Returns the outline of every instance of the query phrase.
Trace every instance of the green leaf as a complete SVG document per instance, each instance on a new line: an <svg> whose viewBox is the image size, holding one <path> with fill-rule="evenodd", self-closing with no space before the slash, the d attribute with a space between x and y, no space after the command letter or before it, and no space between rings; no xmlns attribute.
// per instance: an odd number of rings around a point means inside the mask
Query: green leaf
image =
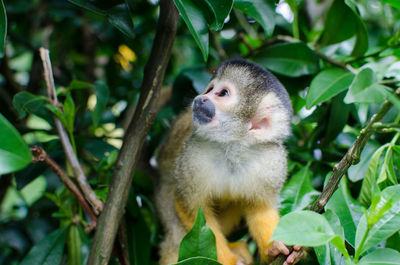
<svg viewBox="0 0 400 265"><path fill-rule="evenodd" d="M67 95L65 101L63 105L64 112L64 116L66 121L66 124L64 124L69 133L72 134L74 129L75 111L75 105L72 97L70 93L67 93Z"/></svg>
<svg viewBox="0 0 400 265"><path fill-rule="evenodd" d="M388 248L378 248L361 259L359 263L356 264L359 265L384 265L382 264L389 265L400 265L400 254L398 251Z"/></svg>
<svg viewBox="0 0 400 265"><path fill-rule="evenodd" d="M68 261L67 265L78 265L82 264L81 259L82 261L82 239L80 235L79 226L75 224L71 224L73 225L70 225L67 233L67 241L66 241L68 248L67 246L68 254Z"/></svg>
<svg viewBox="0 0 400 265"><path fill-rule="evenodd" d="M193 2L202 10L203 14L207 21L211 30L218 31L222 29L224 25L225 20L231 11L233 4L233 0L198 0Z"/></svg>
<svg viewBox="0 0 400 265"><path fill-rule="evenodd" d="M65 114L63 113L59 107L49 104L45 104L46 109L47 109L55 115L63 124L66 128L68 125L68 121Z"/></svg>
<svg viewBox="0 0 400 265"><path fill-rule="evenodd" d="M112 25L119 30L128 37L130 38L134 38L135 37L134 26L128 10L126 5L122 4L114 7L109 10L107 10L107 14L106 16L110 24Z"/></svg>
<svg viewBox="0 0 400 265"><path fill-rule="evenodd" d="M24 199L24 200L27 205L27 206L31 206L38 200L43 197L44 194L46 190L47 186L46 178L45 177L41 175L33 180L21 190L21 195Z"/></svg>
<svg viewBox="0 0 400 265"><path fill-rule="evenodd" d="M368 141L364 149L361 154L360 162L358 164L350 166L348 170L348 175L349 179L353 182L356 182L364 178L365 175L367 171L368 165L369 162L375 152L380 146L380 144L375 141L371 140L369 141Z"/></svg>
<svg viewBox="0 0 400 265"><path fill-rule="evenodd" d="M82 81L78 80L72 80L67 88L68 91L76 89L80 89L91 88L93 87L93 85L87 82Z"/></svg>
<svg viewBox="0 0 400 265"><path fill-rule="evenodd" d="M204 93L203 92L207 85L210 81L212 75L206 71L202 67L201 69L195 68L189 68L191 69L186 69L183 71L183 75L190 79L194 88L198 94Z"/></svg>
<svg viewBox="0 0 400 265"><path fill-rule="evenodd" d="M357 27L357 18L354 12L345 4L344 0L334 0L334 1L328 12L325 22L324 31L320 39L321 45L328 45L338 43L348 39L352 37L356 33Z"/></svg>
<svg viewBox="0 0 400 265"><path fill-rule="evenodd" d="M310 211L298 211L296 212L292 212L282 217L274 231L271 240L279 240L288 245L317 246L323 245L325 244L335 237L335 235L327 220L320 214Z"/></svg>
<svg viewBox="0 0 400 265"><path fill-rule="evenodd" d="M38 244L34 245L27 255L19 265L30 265L34 264L49 265L60 264L62 257L65 241L66 233L67 229L65 227L57 230L48 235L37 243Z"/></svg>
<svg viewBox="0 0 400 265"><path fill-rule="evenodd" d="M319 73L311 82L309 90L306 97L306 106L308 109L315 105L326 101L348 88L352 81L354 76L353 74L345 70L337 68L329 68Z"/></svg>
<svg viewBox="0 0 400 265"><path fill-rule="evenodd" d="M177 265L221 265L220 263L215 260L209 258L201 257L193 257L184 260L174 264Z"/></svg>
<svg viewBox="0 0 400 265"><path fill-rule="evenodd" d="M373 196L379 189L376 182L377 178L377 172L379 167L380 159L381 156L383 151L388 147L388 145L384 145L377 149L370 160L368 164L368 166L362 185L359 197L358 198L359 201L366 206L369 206L371 202Z"/></svg>
<svg viewBox="0 0 400 265"><path fill-rule="evenodd" d="M97 127L100 121L100 120L105 108L108 101L109 95L109 89L107 85L107 84L102 81L98 81L93 85L95 85L96 91L96 105L94 109L91 113L92 121L93 119L93 125Z"/></svg>
<svg viewBox="0 0 400 265"><path fill-rule="evenodd" d="M294 211L303 210L313 202L320 193L314 189L311 184L311 176L312 172L310 171L308 166L304 166L286 183L281 193L282 200L280 204L282 208L281 213L283 215Z"/></svg>
<svg viewBox="0 0 400 265"><path fill-rule="evenodd" d="M325 135L323 139L324 144L330 143L340 134L347 123L351 108L351 106L343 103L343 98L346 96L344 91L333 97L331 104L329 112L329 119Z"/></svg>
<svg viewBox="0 0 400 265"><path fill-rule="evenodd" d="M352 11L354 14L356 22L356 41L354 45L353 52L352 50L351 56L355 57L359 57L363 56L368 49L368 33L366 27L366 26L358 14L354 13L353 9Z"/></svg>
<svg viewBox="0 0 400 265"><path fill-rule="evenodd" d="M86 9L97 14L104 16L108 19L109 23L115 27L128 37L132 38L136 35L133 30L134 26L131 18L129 12L127 5L121 4L113 7L107 10L102 9L93 4L89 1L81 0L67 0L76 5Z"/></svg>
<svg viewBox="0 0 400 265"><path fill-rule="evenodd" d="M398 8L396 9L400 10L400 2L397 0L382 0L383 2L388 4L395 8Z"/></svg>
<svg viewBox="0 0 400 265"><path fill-rule="evenodd" d="M28 146L25 143L18 132L6 118L0 113L0 134L3 140L0 143L0 175L6 174L17 171L23 168L29 164L32 160L32 156Z"/></svg>
<svg viewBox="0 0 400 265"><path fill-rule="evenodd" d="M83 0L67 0L70 2L80 7L88 10L97 14L102 15L106 15L106 11L99 8L92 4L91 3L91 2Z"/></svg>
<svg viewBox="0 0 400 265"><path fill-rule="evenodd" d="M209 47L209 36L207 24L205 19L200 9L189 0L174 0L175 4L177 7L182 17L189 29L189 30L194 38L202 53L204 61L206 61L208 57Z"/></svg>
<svg viewBox="0 0 400 265"><path fill-rule="evenodd" d="M268 47L264 49L255 56L254 60L261 65L266 68L276 73L291 77L297 77L305 75L310 75L316 73L318 70L318 58L314 52L303 42L298 42L296 43L284 43L278 44Z"/></svg>
<svg viewBox="0 0 400 265"><path fill-rule="evenodd" d="M389 187L382 191L380 199L378 203L382 205L379 208L383 209L383 211L377 211L373 212L369 209L368 215L378 215L376 216L370 216L367 223L374 219L375 223L376 218L382 216L372 227L368 232L367 236L360 252L361 255L366 251L375 246L381 241L386 239L395 233L400 229L400 185L395 185ZM389 203L390 207L391 206L389 210L386 210Z"/></svg>
<svg viewBox="0 0 400 265"><path fill-rule="evenodd" d="M19 116L17 117L20 119L24 118L28 112L29 113L34 114L40 117L47 118L51 118L51 117L47 111L43 108L44 104L48 102L47 98L43 96L38 96L24 91L15 95L13 99L13 104L17 111Z"/></svg>
<svg viewBox="0 0 400 265"><path fill-rule="evenodd" d="M347 186L345 177L341 182L338 188L332 196L328 203L327 202L326 209L332 210L339 218L344 229L345 238L349 243L350 245L354 246L355 242L355 237L357 224L361 217L364 208L355 200L351 196L350 192Z"/></svg>
<svg viewBox="0 0 400 265"><path fill-rule="evenodd" d="M3 0L0 0L0 57L1 59L4 55L5 51L5 45L7 33L7 17L6 10L4 5Z"/></svg>
<svg viewBox="0 0 400 265"><path fill-rule="evenodd" d="M339 236L335 240L337 241L337 245L339 245L340 250L333 244L329 242L322 246L314 247L315 252L317 257L320 264L327 264L325 265L334 264L342 264L343 256L342 251L348 258L348 254L343 245L344 231L341 225L339 217L335 213L328 209L323 215L328 221L335 234Z"/></svg>
<svg viewBox="0 0 400 265"><path fill-rule="evenodd" d="M200 256L210 258L216 260L217 258L217 252L215 242L215 237L212 231L206 224L206 221L202 209L200 208L197 214L195 222L192 228L185 236L182 240L180 246L179 253L179 257L178 262L188 258L193 257Z"/></svg>
<svg viewBox="0 0 400 265"><path fill-rule="evenodd" d="M365 68L356 75L344 100L348 104L356 102L359 103L373 103L378 104L383 102L387 91L383 85L378 84L376 79L375 74L371 68Z"/></svg>
<svg viewBox="0 0 400 265"><path fill-rule="evenodd" d="M274 11L266 1L262 0L234 0L234 7L241 11L245 14L251 17L261 25L267 36L272 36L275 26L275 16Z"/></svg>

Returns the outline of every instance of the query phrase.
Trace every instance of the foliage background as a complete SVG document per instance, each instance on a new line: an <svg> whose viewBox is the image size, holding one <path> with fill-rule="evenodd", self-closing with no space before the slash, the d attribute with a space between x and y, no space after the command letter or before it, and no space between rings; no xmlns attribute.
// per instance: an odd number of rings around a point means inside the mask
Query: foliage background
<svg viewBox="0 0 400 265"><path fill-rule="evenodd" d="M291 243L316 246L306 263L344 264L347 251L354 263L366 264L389 257L393 258L392 264L399 264L400 239L399 170L400 165L398 140L400 102L395 94L400 78L400 7L397 0L348 0L316 1L286 0L278 4L271 0L203 1L175 0L181 16L161 95L163 104L147 137L144 149L134 175L124 218L130 263L144 265L157 263L157 245L163 234L151 199L158 173L150 162L174 118L207 83L213 68L224 59L235 56L242 56L260 64L274 73L289 91L295 112L292 137L286 142L289 153L289 179L281 194L281 215L304 210L315 201L331 173L334 165L342 158L371 118L387 100L393 105L380 123L373 124L374 132L363 150L358 164L351 166L328 204L321 225L330 237L317 243L308 241L313 230L306 231L307 217L301 222L283 224L283 232L292 227L299 235L289 237ZM75 197L62 183L56 174L42 163L31 163L31 156L26 146L39 145L72 177L73 172L65 157L52 117L57 111L49 106L38 47L47 47L50 52L57 92L63 111L58 113L68 132L80 162L97 196L105 202L114 164L138 99L145 66L152 46L159 13L159 4L155 1L14 0L2 2L0 36L6 41L1 43L0 88L1 135L0 150L0 264L85 264L94 233L83 232L89 220ZM240 231L233 239L249 240L251 252L257 251L245 231ZM340 243L331 244L335 234L346 240L344 250L338 251ZM110 263L119 264L114 255Z"/></svg>

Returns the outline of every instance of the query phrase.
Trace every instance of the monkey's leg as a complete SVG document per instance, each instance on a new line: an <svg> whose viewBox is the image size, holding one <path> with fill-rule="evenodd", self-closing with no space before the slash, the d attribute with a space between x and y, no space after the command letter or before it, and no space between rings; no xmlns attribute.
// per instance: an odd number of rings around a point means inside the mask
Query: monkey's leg
<svg viewBox="0 0 400 265"><path fill-rule="evenodd" d="M270 245L268 242L269 241L276 226L279 220L279 215L277 209L273 207L265 205L259 205L252 207L250 205L246 211L246 218L250 232L252 236L255 240L258 246L261 257L263 261L267 261L269 256L268 252Z"/></svg>
<svg viewBox="0 0 400 265"><path fill-rule="evenodd" d="M227 207L223 208L217 216L220 226L222 231L225 236L229 235L233 230L239 224L243 214L242 209L240 204L230 203ZM253 258L248 249L247 243L242 241L235 242L228 243L229 247L236 257L240 257L240 260L245 264L253 264Z"/></svg>
<svg viewBox="0 0 400 265"><path fill-rule="evenodd" d="M230 249L228 245L228 242L223 234L217 219L211 209L207 207L204 207L203 210L207 225L210 227L214 234L216 239L216 244L218 259L218 261L224 265L230 265L243 264L234 254ZM176 210L181 221L185 228L189 231L192 227L194 223L195 219L195 213L188 212L181 204L177 199L175 205Z"/></svg>

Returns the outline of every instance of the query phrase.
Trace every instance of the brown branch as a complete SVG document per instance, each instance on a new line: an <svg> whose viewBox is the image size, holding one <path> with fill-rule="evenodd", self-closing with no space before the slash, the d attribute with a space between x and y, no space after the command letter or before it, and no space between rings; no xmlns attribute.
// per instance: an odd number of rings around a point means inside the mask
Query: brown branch
<svg viewBox="0 0 400 265"><path fill-rule="evenodd" d="M155 117L155 109L160 90L171 52L176 33L178 18L178 12L172 0L160 0L160 15L156 34L150 56L145 68L140 98L134 116L129 125L118 157L104 209L98 221L97 228L89 256L87 265L107 264L110 258L112 246L115 239L119 224L123 215L136 165L141 152L142 145Z"/></svg>
<svg viewBox="0 0 400 265"><path fill-rule="evenodd" d="M351 148L347 152L340 162L333 167L333 173L330 178L327 184L320 195L311 207L310 210L317 212L321 212L334 192L337 188L340 181L342 177L350 166L359 162L361 153L362 151L375 129L374 124L382 120L385 114L388 112L392 105L389 101L385 101L385 102L377 113L372 116L369 122L366 127L361 130L360 134Z"/></svg>
<svg viewBox="0 0 400 265"><path fill-rule="evenodd" d="M83 195L79 189L62 168L39 146L31 146L30 150L33 156L33 162L42 162L46 164L55 174L59 176L60 179L66 186L74 195L78 200L82 207L89 216L92 221L93 222L89 223L85 231L88 232L94 229L96 225L97 217L94 213L91 208L86 201Z"/></svg>
<svg viewBox="0 0 400 265"><path fill-rule="evenodd" d="M101 212L103 208L103 204L97 197L89 184L81 166L74 152L69 138L60 120L56 117L54 117L55 123L62 145L67 158L71 166L73 172L77 180L78 184L89 203L93 206L96 212ZM58 100L56 94L53 76L49 54L48 50L43 48L39 48L40 54L43 64L44 72L44 76L46 81L48 93L49 98L51 99L51 103L55 106L59 106Z"/></svg>

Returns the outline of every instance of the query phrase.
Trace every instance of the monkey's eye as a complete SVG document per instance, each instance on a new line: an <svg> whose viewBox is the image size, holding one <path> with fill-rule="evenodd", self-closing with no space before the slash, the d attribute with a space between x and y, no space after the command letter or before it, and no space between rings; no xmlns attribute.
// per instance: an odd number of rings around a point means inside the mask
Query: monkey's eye
<svg viewBox="0 0 400 265"><path fill-rule="evenodd" d="M210 86L205 93L206 94L207 94L215 87L211 86Z"/></svg>
<svg viewBox="0 0 400 265"><path fill-rule="evenodd" d="M224 89L220 91L217 95L220 97L224 97L229 95L228 91L225 89Z"/></svg>

